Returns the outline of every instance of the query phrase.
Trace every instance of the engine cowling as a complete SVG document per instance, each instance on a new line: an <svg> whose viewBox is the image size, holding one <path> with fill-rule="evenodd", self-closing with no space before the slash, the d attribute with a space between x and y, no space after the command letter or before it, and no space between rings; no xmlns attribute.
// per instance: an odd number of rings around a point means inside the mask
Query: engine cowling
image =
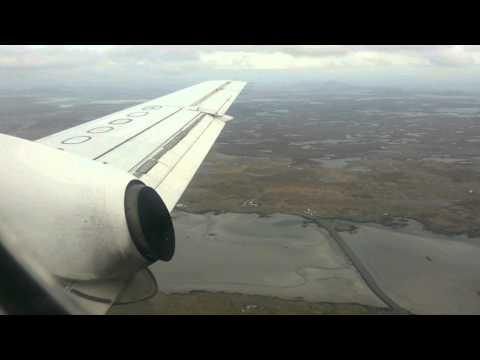
<svg viewBox="0 0 480 360"><path fill-rule="evenodd" d="M129 174L113 167L37 143L6 135L0 134L0 231L9 233L9 247L18 252L26 252L53 274L62 278L82 281L127 278L141 269L158 260L169 261L174 254L175 240L173 225L169 212L157 192Z"/></svg>

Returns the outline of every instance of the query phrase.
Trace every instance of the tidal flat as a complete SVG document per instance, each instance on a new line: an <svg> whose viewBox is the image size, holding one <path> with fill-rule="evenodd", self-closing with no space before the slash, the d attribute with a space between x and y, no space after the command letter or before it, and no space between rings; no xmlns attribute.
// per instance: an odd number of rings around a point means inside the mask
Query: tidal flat
<svg viewBox="0 0 480 360"><path fill-rule="evenodd" d="M253 214L191 214L177 210L173 218L176 229L176 255L170 263L159 262L149 267L157 281L159 293L151 299L134 304L114 306L110 313L283 313L320 314L324 313L361 314L391 313L390 309L371 291L358 272L326 230L298 216L275 214L266 217Z"/></svg>
<svg viewBox="0 0 480 360"><path fill-rule="evenodd" d="M472 239L465 236L442 236L423 230L421 224L410 220L397 230L375 224L359 224L354 232L342 232L342 237L374 278L380 287L399 305L415 314L454 314L459 315L480 314L480 238Z"/></svg>
<svg viewBox="0 0 480 360"><path fill-rule="evenodd" d="M192 214L176 210L174 218L177 237L177 253L170 263L155 263L150 268L157 281L159 292L148 300L131 304L111 307L110 314L394 314L399 313L428 314L480 314L480 266L477 260L480 255L478 240L462 236L453 237L435 234L425 230L421 224L411 219L397 219L388 226L331 219L314 221L297 216L278 214L269 215L221 213ZM331 230L340 236L363 266L357 267L331 234ZM390 307L374 289L376 285L395 305Z"/></svg>

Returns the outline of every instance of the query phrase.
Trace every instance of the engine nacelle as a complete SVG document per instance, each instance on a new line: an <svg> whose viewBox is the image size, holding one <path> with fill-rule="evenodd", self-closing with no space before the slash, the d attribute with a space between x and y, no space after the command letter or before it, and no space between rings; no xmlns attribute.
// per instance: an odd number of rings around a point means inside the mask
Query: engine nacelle
<svg viewBox="0 0 480 360"><path fill-rule="evenodd" d="M157 192L129 174L104 164L34 142L0 134L0 230L9 232L10 246L18 252L26 252L53 274L65 279L88 280L126 278L159 259L167 261L173 256L175 243L173 226L169 212Z"/></svg>

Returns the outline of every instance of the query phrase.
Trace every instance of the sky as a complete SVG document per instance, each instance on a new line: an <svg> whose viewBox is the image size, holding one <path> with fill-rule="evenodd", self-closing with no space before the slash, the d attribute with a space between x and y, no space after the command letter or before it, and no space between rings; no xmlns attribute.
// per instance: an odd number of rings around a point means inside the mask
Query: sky
<svg viewBox="0 0 480 360"><path fill-rule="evenodd" d="M16 89L42 87L108 86L123 87L154 87L160 84L188 84L210 79L229 79L276 85L292 82L340 81L358 85L459 89L480 88L480 46L476 45L193 45L114 46L104 45L36 45L30 46L0 45L0 89Z"/></svg>

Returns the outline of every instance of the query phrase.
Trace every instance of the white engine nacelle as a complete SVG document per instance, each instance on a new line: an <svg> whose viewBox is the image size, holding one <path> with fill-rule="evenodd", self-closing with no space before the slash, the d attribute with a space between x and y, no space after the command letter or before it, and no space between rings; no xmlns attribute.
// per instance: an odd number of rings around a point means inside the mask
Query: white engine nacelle
<svg viewBox="0 0 480 360"><path fill-rule="evenodd" d="M98 280L126 278L157 260L170 260L174 252L174 231L170 215L157 192L129 174L104 164L37 143L6 135L0 134L0 232L9 234L9 247L18 252L23 252L32 257L53 274L65 279L80 280Z"/></svg>

